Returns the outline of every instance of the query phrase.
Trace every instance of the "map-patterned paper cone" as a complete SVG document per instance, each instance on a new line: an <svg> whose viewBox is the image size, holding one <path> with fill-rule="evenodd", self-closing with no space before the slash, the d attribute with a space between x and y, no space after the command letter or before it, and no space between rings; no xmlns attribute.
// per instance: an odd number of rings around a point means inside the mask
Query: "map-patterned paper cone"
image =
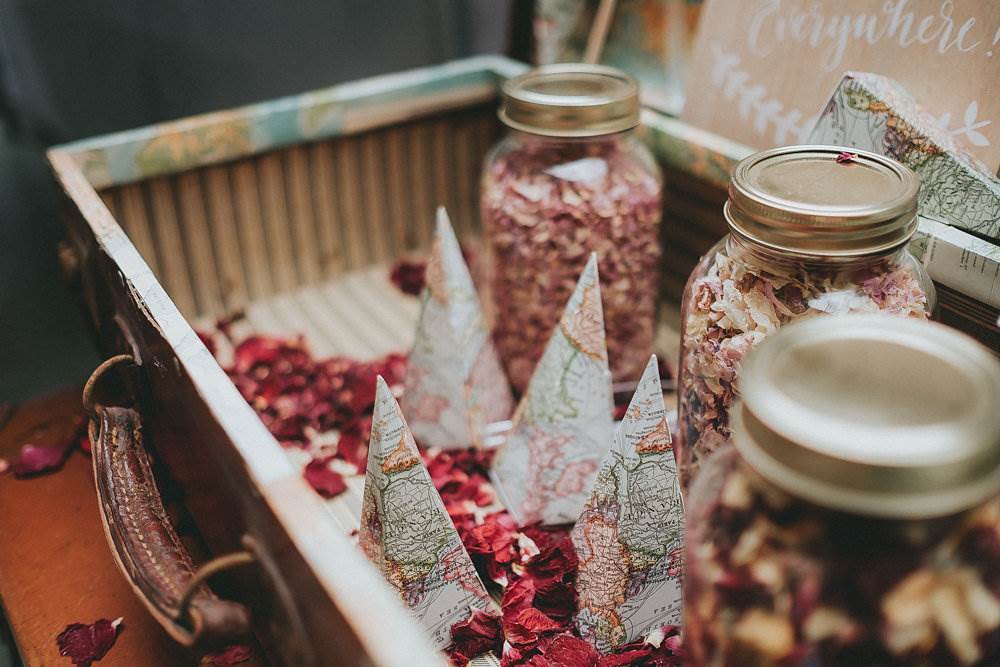
<svg viewBox="0 0 1000 667"><path fill-rule="evenodd" d="M505 505L520 525L538 522L547 525L571 523L578 517L613 433L611 375L609 371L596 255L591 255L557 327L551 337L514 415L512 428L493 465L491 478Z"/></svg>
<svg viewBox="0 0 1000 667"><path fill-rule="evenodd" d="M683 510L657 363L655 356L650 359L624 417L615 434L613 444L599 470L593 490L571 534L579 562L577 578L578 610L575 620L580 635L603 653L640 638L665 624L679 624L681 613L681 583L680 574L683 537Z"/></svg>
<svg viewBox="0 0 1000 667"><path fill-rule="evenodd" d="M379 568L420 622L438 648L444 648L451 642L450 631L453 624L467 619L474 610L485 610L491 606L489 598L431 479L400 409L387 384L380 376L378 381L363 499L359 541L368 558Z"/></svg>
<svg viewBox="0 0 1000 667"><path fill-rule="evenodd" d="M452 449L480 445L484 424L508 419L513 409L513 400L507 380L481 314L481 307L469 272L445 209L441 206L437 212L436 234L426 272L426 286L422 295L422 307L414 344L409 357L402 407L415 437L425 446Z"/></svg>

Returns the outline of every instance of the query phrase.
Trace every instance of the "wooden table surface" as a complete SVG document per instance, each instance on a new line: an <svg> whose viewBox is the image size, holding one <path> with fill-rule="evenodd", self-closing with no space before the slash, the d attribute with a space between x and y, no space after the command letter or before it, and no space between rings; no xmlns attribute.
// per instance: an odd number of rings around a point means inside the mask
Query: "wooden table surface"
<svg viewBox="0 0 1000 667"><path fill-rule="evenodd" d="M100 618L125 618L117 641L106 657L97 664L101 667L122 665L152 667L171 665L197 665L197 659L174 643L145 610L115 566L101 525L89 457L76 450L60 471L28 479L16 479L10 472L0 475L0 599L25 665L71 666L69 659L59 655L55 637L71 622L90 623ZM0 457L13 463L22 443L45 434L72 431L74 418L80 411L80 388L74 388L18 406L6 426L0 426Z"/></svg>

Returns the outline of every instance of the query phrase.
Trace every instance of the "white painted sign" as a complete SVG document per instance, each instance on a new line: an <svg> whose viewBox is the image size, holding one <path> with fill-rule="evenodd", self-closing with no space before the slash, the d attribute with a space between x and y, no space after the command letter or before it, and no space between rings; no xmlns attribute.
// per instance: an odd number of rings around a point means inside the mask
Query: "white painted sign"
<svg viewBox="0 0 1000 667"><path fill-rule="evenodd" d="M995 171L1000 167L1000 2L990 0L707 0L702 15L682 118L691 123L759 149L804 141L845 70L869 71L895 78L972 152Z"/></svg>

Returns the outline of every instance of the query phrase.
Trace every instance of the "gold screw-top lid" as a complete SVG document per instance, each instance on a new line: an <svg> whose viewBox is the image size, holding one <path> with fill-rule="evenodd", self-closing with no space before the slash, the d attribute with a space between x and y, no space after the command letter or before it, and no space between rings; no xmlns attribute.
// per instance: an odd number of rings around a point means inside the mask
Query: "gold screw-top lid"
<svg viewBox="0 0 1000 667"><path fill-rule="evenodd" d="M735 166L729 186L729 199L724 208L726 218L734 234L773 249L804 255L839 256L879 253L902 246L917 229L917 201L920 184L919 178L913 170L890 158L851 148L814 145L779 147L749 156Z"/></svg>
<svg viewBox="0 0 1000 667"><path fill-rule="evenodd" d="M540 67L508 80L502 86L503 99L498 113L500 120L511 128L534 134L561 137L586 137L604 135L628 130L638 125L640 108L637 82L632 76L611 67L578 63L567 63Z"/></svg>
<svg viewBox="0 0 1000 667"><path fill-rule="evenodd" d="M971 508L1000 493L1000 361L973 339L943 325L884 314L858 314L807 320L784 327L748 354L741 377L741 400L732 413L733 442L745 461L765 479L794 495L824 507L881 518L928 518L950 515Z"/></svg>

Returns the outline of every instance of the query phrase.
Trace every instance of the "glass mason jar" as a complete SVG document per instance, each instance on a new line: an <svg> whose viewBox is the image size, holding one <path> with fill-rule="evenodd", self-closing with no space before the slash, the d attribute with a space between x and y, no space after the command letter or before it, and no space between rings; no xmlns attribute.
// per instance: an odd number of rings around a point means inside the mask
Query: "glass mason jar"
<svg viewBox="0 0 1000 667"><path fill-rule="evenodd" d="M729 440L729 409L739 393L741 363L746 352L780 327L794 321L829 314L879 311L926 320L936 303L933 284L921 265L905 247L917 227L916 208L920 181L913 171L890 158L862 152L846 156L841 148L817 146L791 146L758 153L743 160L734 169L724 214L731 231L704 256L689 278L682 301L682 333L679 372L679 436L675 448L682 487L687 489L703 458Z"/></svg>
<svg viewBox="0 0 1000 667"><path fill-rule="evenodd" d="M744 369L742 398L733 409L732 443L708 457L688 496L684 599L685 649L690 667L721 666L1000 665L1000 412L994 408L1000 392L1000 362L985 348L961 333L940 325L877 314L834 317L789 325L751 353Z"/></svg>
<svg viewBox="0 0 1000 667"><path fill-rule="evenodd" d="M653 349L660 255L661 173L647 148L634 135L639 119L638 87L634 79L613 68L569 63L539 68L505 82L499 117L511 129L486 157L482 179L481 210L487 251L485 300L492 316L496 346L514 388L523 392L592 250L598 254L609 361L615 381L636 381Z"/></svg>

